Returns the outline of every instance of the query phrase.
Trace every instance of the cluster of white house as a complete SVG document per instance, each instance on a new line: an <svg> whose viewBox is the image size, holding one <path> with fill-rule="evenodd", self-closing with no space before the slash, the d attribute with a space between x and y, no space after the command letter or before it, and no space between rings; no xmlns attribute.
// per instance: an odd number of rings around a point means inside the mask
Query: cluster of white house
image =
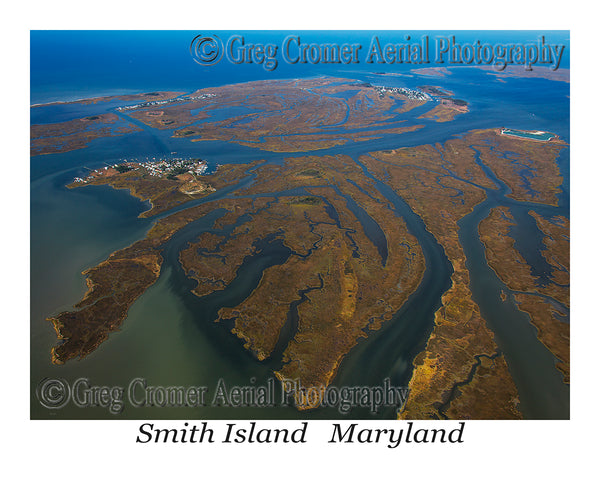
<svg viewBox="0 0 600 480"><path fill-rule="evenodd" d="M124 166L128 167L132 170L136 170L143 167L151 176L161 177L166 176L172 173L191 173L197 175L201 175L205 173L208 167L207 163L200 159L187 159L179 158L159 159L153 158L151 161L139 162L132 160L93 170L88 177L84 178L80 177L75 177L73 181L76 183L87 183L91 177L95 177L110 169L118 169Z"/></svg>
<svg viewBox="0 0 600 480"><path fill-rule="evenodd" d="M125 111L138 109L143 108L158 106L176 102L182 102L202 100L210 98L216 97L216 94L207 93L194 96L184 97L177 97L169 99L146 102L134 105L118 107L115 109L118 111Z"/></svg>
<svg viewBox="0 0 600 480"><path fill-rule="evenodd" d="M378 92L381 98L386 93L400 94L410 99L425 101L431 100L431 96L426 93L419 90L411 89L403 87L396 87L376 86L372 87Z"/></svg>
<svg viewBox="0 0 600 480"><path fill-rule="evenodd" d="M139 164L146 169L150 175L160 177L168 175L175 172L184 173L190 173L198 175L204 174L208 167L207 163L199 159L163 159L161 160L143 163ZM183 171L184 168L188 170Z"/></svg>

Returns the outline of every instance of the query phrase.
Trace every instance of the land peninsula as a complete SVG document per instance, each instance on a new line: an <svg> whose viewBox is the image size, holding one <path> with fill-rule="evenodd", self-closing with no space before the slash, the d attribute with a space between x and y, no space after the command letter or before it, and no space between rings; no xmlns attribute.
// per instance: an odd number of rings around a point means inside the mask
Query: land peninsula
<svg viewBox="0 0 600 480"><path fill-rule="evenodd" d="M30 131L31 143L30 150L32 155L66 152L87 147L92 140L117 135L122 135L139 131L139 128L129 122L124 121L114 114L106 113L76 119L63 122L37 125L32 125Z"/></svg>
<svg viewBox="0 0 600 480"><path fill-rule="evenodd" d="M260 361L272 354L278 342L284 342L283 367L276 375L281 379L301 379L303 386L329 385L341 360L361 337L390 319L417 287L424 271L424 260L417 241L407 230L403 220L395 215L386 199L375 190L358 165L345 156L289 158L283 166L251 165L224 166L214 174L203 177L203 181L218 190L253 169L258 179L250 187L239 190L235 198L210 202L161 218L142 241L111 255L105 262L87 271L89 291L73 312L64 312L51 319L63 343L53 349L53 361L58 364L74 357L87 355L121 324L131 303L158 278L161 263L160 250L176 231L216 209L227 211L212 225L215 232L202 234L180 253L180 261L187 274L198 283L193 293L202 296L226 287L247 257L255 253L258 240L280 240L291 251L287 262L266 269L258 286L246 300L236 307L220 309L217 320L232 319L235 325L232 331ZM107 184L122 188L140 183L134 173L143 168L131 166L131 171L102 173L72 185ZM370 238L356 215L357 208L376 220L383 236L376 243ZM291 338L282 338L281 332L291 310L297 312L297 327ZM159 188L169 182L174 185L166 190L172 192L181 180L143 179ZM301 187L306 188L307 195L279 196L278 192ZM158 198L152 188L136 188L136 196ZM230 234L225 233L226 226L240 223ZM352 212L347 203L355 205Z"/></svg>
<svg viewBox="0 0 600 480"><path fill-rule="evenodd" d="M494 335L487 325L471 295L465 254L459 241L458 222L486 198L486 189L495 189L496 185L485 172L485 167L492 169L498 179L510 187L510 197L523 201L537 201L554 205L562 179L554 160L565 143L542 143L502 136L497 130L479 130L447 143L369 153L360 159L376 177L392 186L422 219L444 249L453 266L452 285L442 298L442 307L436 312L434 328L424 351L416 357L414 373L409 385L411 392L401 418L519 418L518 395L505 361L494 340ZM507 253L499 249L503 262ZM530 174L522 177L523 168Z"/></svg>
<svg viewBox="0 0 600 480"><path fill-rule="evenodd" d="M30 144L31 155L46 154L71 151L87 147L92 140L117 135L123 135L139 131L139 127L113 113L102 113L95 115L91 115L57 123L32 124L30 130ZM182 92L152 92L147 93L100 97L66 102L60 102L32 105L31 109L40 109L46 107L62 107L72 105L93 105L114 102L135 102L144 101L145 105L163 104L176 99Z"/></svg>
<svg viewBox="0 0 600 480"><path fill-rule="evenodd" d="M231 142L271 152L303 152L329 148L353 142L367 141L414 131L425 127L406 114L415 108L431 104L429 109L416 118L445 122L453 120L457 115L468 112L467 101L454 98L452 93L437 87L426 86L415 89L400 87L388 87L342 78L327 77L315 79L260 81L200 89L188 95L177 92L161 92L96 98L63 104L75 103L85 105L127 101L126 105L115 107L108 113L79 118L59 123L31 125L31 155L69 151L87 147L93 139L141 131L140 125L153 129L170 131L173 137L185 139L193 142L217 140ZM49 105L36 105L31 108L39 108Z"/></svg>

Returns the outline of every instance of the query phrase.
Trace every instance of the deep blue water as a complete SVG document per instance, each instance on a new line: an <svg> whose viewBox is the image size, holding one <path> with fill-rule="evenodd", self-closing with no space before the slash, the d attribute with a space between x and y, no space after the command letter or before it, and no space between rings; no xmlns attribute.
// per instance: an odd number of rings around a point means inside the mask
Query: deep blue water
<svg viewBox="0 0 600 480"><path fill-rule="evenodd" d="M202 87L266 79L289 78L357 72L361 73L376 72L409 73L410 68L434 66L451 66L447 63L436 64L433 49L430 55L430 65L367 63L370 44L375 35L383 46L387 43L418 43L424 35L430 36L431 50L436 39L455 36L457 43L467 44L477 42L495 44L526 44L538 42L543 34L547 43L567 45L561 63L561 68L569 68L569 32L565 31L416 31L378 32L316 31L292 32L269 31L31 31L31 104L121 93L146 92L168 88L174 90L191 90ZM280 58L277 67L272 71L265 70L261 64L253 63L232 64L224 57L217 65L203 66L194 62L190 53L190 43L198 34L217 35L224 43L234 35L243 36L246 43L272 44L280 47L278 57L282 57L281 46L288 35L297 35L303 44L319 43L361 44L359 62L347 65L298 63L288 64ZM411 36L411 42L405 40L407 35Z"/></svg>

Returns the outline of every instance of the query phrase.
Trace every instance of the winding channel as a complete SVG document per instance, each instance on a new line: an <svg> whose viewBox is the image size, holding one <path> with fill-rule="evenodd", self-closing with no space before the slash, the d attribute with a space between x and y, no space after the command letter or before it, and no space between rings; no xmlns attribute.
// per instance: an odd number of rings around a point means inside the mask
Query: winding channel
<svg viewBox="0 0 600 480"><path fill-rule="evenodd" d="M556 359L540 342L527 314L520 311L512 301L502 302L500 292L508 290L487 263L484 247L479 238L478 225L497 205L505 205L524 214L533 209L544 215L555 214L557 208L528 202L518 202L505 196L511 191L480 159L478 150L472 146L476 161L495 185L497 189L485 189L487 198L459 221L459 238L467 259L473 297L494 334L500 351L504 354L520 396L520 406L525 418L567 418L569 409L569 387L562 382L562 377L555 367ZM394 213L405 221L410 233L418 239L425 258L426 268L421 284L396 314L377 331L369 332L343 359L333 382L335 386L378 385L389 377L393 385L407 385L412 375L414 357L423 350L434 325L434 315L441 305L441 297L451 284L452 267L441 246L425 226L422 220L389 186L375 178L359 161L358 154L351 156L380 193L391 202ZM170 269L170 283L196 318L198 326L222 347L225 357L240 369L248 369L254 375L265 379L272 370L281 368L281 356L297 325L297 305L292 305L275 352L265 362L257 362L242 346L241 341L229 332L232 324L220 325L214 323L219 307L237 305L256 288L265 269L271 266L284 263L293 252L279 240L267 239L260 241L259 253L245 259L234 280L225 289L201 298L190 293L194 286L194 281L186 277L178 261L178 253L185 244L207 230L220 213L216 210L207 216L186 226L169 241L163 254L166 264ZM191 202L161 215L165 216L197 204L231 195L252 180L247 179L217 195L199 202ZM374 220L364 221L365 211L356 216L373 242L380 234ZM297 414L313 418L332 418L331 408ZM395 408L379 411L377 418L395 418ZM366 411L354 409L343 418L365 418ZM274 197L304 193L299 190L273 193ZM347 205L357 215L355 205ZM296 414L287 410L286 416Z"/></svg>
<svg viewBox="0 0 600 480"><path fill-rule="evenodd" d="M557 208L528 202L519 202L505 197L510 190L480 159L478 150L473 147L476 161L487 175L497 186L497 190L487 189L487 198L459 221L459 238L467 259L466 264L471 276L471 290L483 316L494 333L497 344L504 354L511 374L519 392L520 408L525 418L536 419L560 419L569 418L569 386L563 383L561 374L555 367L557 359L537 338L536 328L530 323L529 315L519 310L513 301L501 301L501 290L509 290L488 264L485 257L485 248L479 237L478 230L479 223L489 215L491 209L500 205L510 206L511 211L520 210L525 213L532 209L543 215L558 214Z"/></svg>

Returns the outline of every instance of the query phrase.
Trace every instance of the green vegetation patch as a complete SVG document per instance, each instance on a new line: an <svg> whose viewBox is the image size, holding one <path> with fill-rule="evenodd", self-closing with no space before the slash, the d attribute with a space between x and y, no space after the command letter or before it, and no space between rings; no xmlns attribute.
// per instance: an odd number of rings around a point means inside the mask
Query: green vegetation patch
<svg viewBox="0 0 600 480"><path fill-rule="evenodd" d="M290 204L299 204L314 205L318 205L322 203L322 201L320 198L312 196L309 196L305 197L299 197L293 198L290 202Z"/></svg>
<svg viewBox="0 0 600 480"><path fill-rule="evenodd" d="M119 164L114 167L117 172L120 173L124 173L132 170L134 168L130 166L123 164Z"/></svg>
<svg viewBox="0 0 600 480"><path fill-rule="evenodd" d="M316 169L307 169L297 174L303 176L308 176L316 178L321 178L322 174L321 171L320 171Z"/></svg>

